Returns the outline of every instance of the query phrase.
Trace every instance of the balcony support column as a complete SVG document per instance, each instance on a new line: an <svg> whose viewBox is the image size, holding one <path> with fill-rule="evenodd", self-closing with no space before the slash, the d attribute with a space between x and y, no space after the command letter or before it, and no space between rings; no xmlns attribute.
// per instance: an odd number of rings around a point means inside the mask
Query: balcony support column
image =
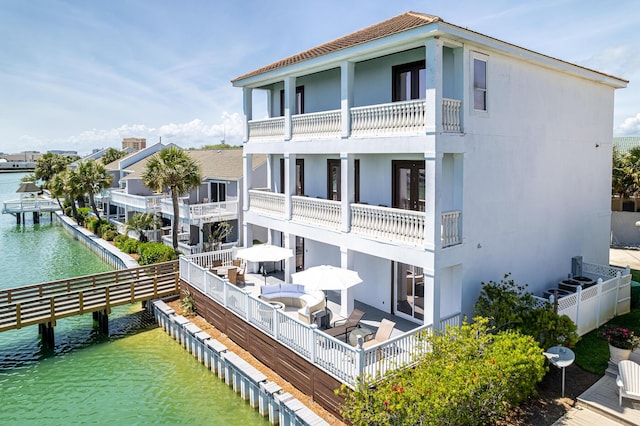
<svg viewBox="0 0 640 426"><path fill-rule="evenodd" d="M291 220L292 214L292 195L296 195L296 154L286 153L284 155L284 171L285 175L284 182L284 192L285 196L284 205L284 220Z"/></svg>
<svg viewBox="0 0 640 426"><path fill-rule="evenodd" d="M284 278L287 283L291 282L291 274L296 272L296 236L289 233L283 233L283 239L284 247L293 250L294 256L284 260Z"/></svg>
<svg viewBox="0 0 640 426"><path fill-rule="evenodd" d="M348 138L351 133L351 116L350 111L353 104L353 92L355 68L355 63L346 61L341 64L341 138Z"/></svg>
<svg viewBox="0 0 640 426"><path fill-rule="evenodd" d="M249 247L248 243L252 241L250 228L246 222L245 218L246 214L250 208L250 200L249 191L252 187L252 173L253 169L252 162L252 155L243 152L243 171L242 192L242 196L238 203L242 206L242 220L241 224L242 228L241 243L244 247Z"/></svg>
<svg viewBox="0 0 640 426"><path fill-rule="evenodd" d="M347 318L354 308L354 291L352 287L348 289L341 290L341 296L340 315L345 318ZM353 270L353 258L352 251L347 249L345 246L340 248L341 263L341 267L347 269Z"/></svg>
<svg viewBox="0 0 640 426"><path fill-rule="evenodd" d="M284 140L291 140L293 132L292 117L296 109L296 77L286 77L284 80Z"/></svg>
<svg viewBox="0 0 640 426"><path fill-rule="evenodd" d="M351 228L351 204L355 202L355 162L353 154L343 153L340 154L341 192L341 216L342 232L349 233Z"/></svg>
<svg viewBox="0 0 640 426"><path fill-rule="evenodd" d="M250 136L249 131L249 121L252 120L252 88L248 87L243 87L243 100L244 122L244 129L243 142L247 142Z"/></svg>
<svg viewBox="0 0 640 426"><path fill-rule="evenodd" d="M427 39L425 45L426 55L425 59L426 63L426 84L425 107L425 131L427 134L442 133L442 83L443 79L442 72L443 67L442 63L443 41L437 37Z"/></svg>

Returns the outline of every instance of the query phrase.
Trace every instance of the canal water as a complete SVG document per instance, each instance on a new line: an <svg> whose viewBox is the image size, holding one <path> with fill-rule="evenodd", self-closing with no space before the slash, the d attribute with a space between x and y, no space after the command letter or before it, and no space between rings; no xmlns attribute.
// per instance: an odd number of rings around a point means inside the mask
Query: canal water
<svg viewBox="0 0 640 426"><path fill-rule="evenodd" d="M99 336L92 328L92 314L60 320L55 328L55 349L47 354L40 346L35 326L0 333L0 425L57 425L82 424L113 425L261 425L269 423L221 381L155 325L153 318L136 304L114 309L109 319L110 337ZM33 224L31 216L27 215L26 225L17 225L13 215L0 215L0 289L107 271L113 269L56 224L43 217L40 224ZM0 202L20 197L15 192L23 174L0 173Z"/></svg>

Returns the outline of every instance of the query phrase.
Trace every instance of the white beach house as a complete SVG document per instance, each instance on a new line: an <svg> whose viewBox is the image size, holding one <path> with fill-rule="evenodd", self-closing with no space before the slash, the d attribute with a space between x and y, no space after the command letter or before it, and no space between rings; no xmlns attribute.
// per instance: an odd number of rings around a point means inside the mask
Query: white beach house
<svg viewBox="0 0 640 426"><path fill-rule="evenodd" d="M270 242L294 249L297 256L284 263L285 279L297 269L328 263L358 271L364 282L342 293L343 316L352 310L354 298L383 311L434 326L449 317L471 314L483 281L498 280L509 271L518 283L529 283L529 289L539 294L568 275L574 255L597 264L608 264L611 213L610 202L614 91L627 85L628 81L522 48L421 13L408 12L234 78L233 85L243 89L246 134L244 149L243 241L252 241L254 233L268 231ZM252 155L267 155L267 183L264 187L253 178ZM266 96L267 112L253 109Z"/></svg>

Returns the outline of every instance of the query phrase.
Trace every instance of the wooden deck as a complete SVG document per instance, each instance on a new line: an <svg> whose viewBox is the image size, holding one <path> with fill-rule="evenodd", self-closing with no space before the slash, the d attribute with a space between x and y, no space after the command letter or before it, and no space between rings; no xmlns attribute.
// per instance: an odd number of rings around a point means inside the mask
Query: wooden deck
<svg viewBox="0 0 640 426"><path fill-rule="evenodd" d="M173 261L159 264L80 277L33 285L8 289L0 291L0 332L36 324L49 323L54 326L58 319L91 312L102 311L109 313L112 307L172 295L179 294L179 282L178 261Z"/></svg>
<svg viewBox="0 0 640 426"><path fill-rule="evenodd" d="M600 426L625 425L640 425L640 403L632 401L628 399L624 399L621 407L619 406L617 388L614 377L606 375L597 382L581 395L577 398L577 406L556 422L553 426L589 426L596 425Z"/></svg>

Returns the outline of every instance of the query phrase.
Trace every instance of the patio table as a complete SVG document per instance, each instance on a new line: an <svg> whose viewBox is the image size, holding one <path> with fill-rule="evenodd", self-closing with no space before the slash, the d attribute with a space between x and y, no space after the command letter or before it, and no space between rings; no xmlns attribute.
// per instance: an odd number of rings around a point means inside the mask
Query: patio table
<svg viewBox="0 0 640 426"><path fill-rule="evenodd" d="M559 368L562 368L562 397L564 397L565 381L565 368L573 363L575 359L575 353L570 349L563 346L555 346L548 349L544 354L549 360L552 364Z"/></svg>

